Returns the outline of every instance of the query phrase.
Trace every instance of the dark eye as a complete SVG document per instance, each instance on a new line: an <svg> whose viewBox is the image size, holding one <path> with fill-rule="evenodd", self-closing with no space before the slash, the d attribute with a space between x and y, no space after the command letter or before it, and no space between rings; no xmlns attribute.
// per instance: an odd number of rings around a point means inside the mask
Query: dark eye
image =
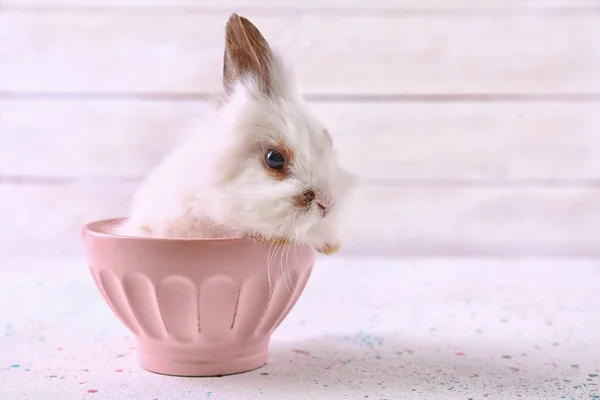
<svg viewBox="0 0 600 400"><path fill-rule="evenodd" d="M274 150L269 150L265 155L265 162L269 168L280 170L284 168L285 166L285 159L283 155L279 152Z"/></svg>

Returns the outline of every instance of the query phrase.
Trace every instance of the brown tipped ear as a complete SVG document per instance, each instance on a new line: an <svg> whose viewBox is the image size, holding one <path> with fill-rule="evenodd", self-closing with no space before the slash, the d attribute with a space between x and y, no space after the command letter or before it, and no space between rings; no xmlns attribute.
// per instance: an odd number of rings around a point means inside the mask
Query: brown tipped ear
<svg viewBox="0 0 600 400"><path fill-rule="evenodd" d="M229 94L233 93L236 82L248 77L257 83L259 92L265 95L269 95L272 90L270 71L270 66L273 56L270 46L260 32L249 20L234 13L229 19L226 26L224 60L223 61L223 84L225 92Z"/></svg>

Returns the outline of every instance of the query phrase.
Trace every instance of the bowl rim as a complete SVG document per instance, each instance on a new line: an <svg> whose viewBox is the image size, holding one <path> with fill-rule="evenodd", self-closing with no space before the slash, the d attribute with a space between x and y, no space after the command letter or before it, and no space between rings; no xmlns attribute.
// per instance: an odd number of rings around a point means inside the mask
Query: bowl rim
<svg viewBox="0 0 600 400"><path fill-rule="evenodd" d="M168 242L174 243L176 242L195 243L220 242L221 243L257 243L257 241L252 238L245 237L227 238L177 238L155 237L129 236L109 233L103 228L107 226L116 224L128 219L124 217L116 217L96 220L85 223L81 231L85 235L90 235L95 237L99 237L123 240L136 241L161 242L165 243Z"/></svg>

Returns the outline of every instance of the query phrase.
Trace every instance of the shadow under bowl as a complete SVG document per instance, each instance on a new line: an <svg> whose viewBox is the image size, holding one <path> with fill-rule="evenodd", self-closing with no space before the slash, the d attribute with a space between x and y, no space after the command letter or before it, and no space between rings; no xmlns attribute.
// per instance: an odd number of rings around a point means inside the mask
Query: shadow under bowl
<svg viewBox="0 0 600 400"><path fill-rule="evenodd" d="M96 284L107 303L123 324L135 335L138 347L138 359L142 368L157 373L182 376L212 376L245 372L267 364L270 337L295 304L305 287L316 258L315 249L295 244L279 247L275 253L272 245L248 239L168 239L119 236L111 233L124 219L108 219L89 223L83 229L83 238L89 266Z"/></svg>

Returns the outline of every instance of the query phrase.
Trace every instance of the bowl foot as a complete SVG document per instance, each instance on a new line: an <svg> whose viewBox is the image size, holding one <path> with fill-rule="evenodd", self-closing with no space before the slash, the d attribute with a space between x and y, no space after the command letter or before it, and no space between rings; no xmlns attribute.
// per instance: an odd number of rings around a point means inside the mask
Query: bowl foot
<svg viewBox="0 0 600 400"><path fill-rule="evenodd" d="M228 375L250 371L264 366L268 360L268 343L248 347L240 348L238 352L231 352L231 347L224 349L222 353L215 349L206 352L199 350L187 350L182 352L172 349L166 352L156 346L138 340L138 360L141 367L148 371L166 375L196 377L203 377Z"/></svg>

